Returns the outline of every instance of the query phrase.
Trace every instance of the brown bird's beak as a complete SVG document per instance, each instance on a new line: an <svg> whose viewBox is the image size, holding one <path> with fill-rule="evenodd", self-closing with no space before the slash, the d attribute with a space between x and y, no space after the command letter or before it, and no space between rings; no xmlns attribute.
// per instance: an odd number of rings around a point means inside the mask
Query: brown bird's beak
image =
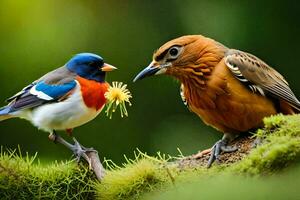
<svg viewBox="0 0 300 200"><path fill-rule="evenodd" d="M165 73L166 69L165 67L167 66L162 66L157 63L153 61L153 62L150 63L149 66L144 69L134 78L133 82L137 82L135 81L140 80L142 79L149 76L161 74Z"/></svg>
<svg viewBox="0 0 300 200"><path fill-rule="evenodd" d="M114 70L117 69L117 68L109 64L106 63L105 62L101 68L101 71L105 72L109 72Z"/></svg>

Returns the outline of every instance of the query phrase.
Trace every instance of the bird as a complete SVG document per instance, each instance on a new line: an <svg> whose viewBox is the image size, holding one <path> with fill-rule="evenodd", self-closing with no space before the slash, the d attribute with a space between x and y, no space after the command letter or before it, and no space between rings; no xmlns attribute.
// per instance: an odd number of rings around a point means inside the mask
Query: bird
<svg viewBox="0 0 300 200"><path fill-rule="evenodd" d="M96 151L91 148L85 148L73 137L74 142L73 146L56 133L59 131L66 131L69 136L73 136L73 129L82 125L94 119L102 110L106 102L105 94L109 88L109 84L105 81L106 73L118 69L110 64L105 63L101 56L91 53L79 53L72 57L65 65L50 72L23 88L22 90L6 100L8 104L0 109L0 121L15 118L20 118L28 120L37 128L49 133L49 139L55 142L61 143L73 151L78 162L82 156L85 158L88 151Z"/></svg>
<svg viewBox="0 0 300 200"><path fill-rule="evenodd" d="M287 115L292 114L300 113L300 102L290 88L288 83L282 75L259 58L249 53L239 50L229 48L222 44L210 38L200 35L186 35L167 42L154 52L152 62L134 78L134 82L150 76L163 74L171 76L180 81L180 93L183 101L190 111L194 113L200 117L204 123L214 128L223 133L222 139L216 142L209 151L210 156L206 167L210 167L214 161L220 162L220 156L221 152L232 152L238 149L228 144L238 136L242 134L258 128L263 125L263 118L280 113ZM201 152L195 155L195 158L199 158L203 154Z"/></svg>

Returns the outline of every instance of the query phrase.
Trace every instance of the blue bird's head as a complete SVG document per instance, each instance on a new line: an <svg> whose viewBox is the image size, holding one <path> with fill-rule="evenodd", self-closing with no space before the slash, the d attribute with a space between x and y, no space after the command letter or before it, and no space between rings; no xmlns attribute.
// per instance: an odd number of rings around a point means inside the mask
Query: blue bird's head
<svg viewBox="0 0 300 200"><path fill-rule="evenodd" d="M66 67L71 71L82 77L90 80L94 80L98 82L104 82L105 80L105 76L106 72L111 71L117 69L117 68L113 66L106 63L104 63L103 58L95 54L89 53L80 53L71 58L66 64Z"/></svg>

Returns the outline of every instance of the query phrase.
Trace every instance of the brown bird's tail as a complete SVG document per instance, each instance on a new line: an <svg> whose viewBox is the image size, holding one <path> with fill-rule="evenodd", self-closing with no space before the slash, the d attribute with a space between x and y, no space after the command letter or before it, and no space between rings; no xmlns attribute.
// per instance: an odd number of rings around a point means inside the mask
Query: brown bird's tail
<svg viewBox="0 0 300 200"><path fill-rule="evenodd" d="M293 107L294 111L296 114L300 113L300 102L298 101L297 100L297 104L290 105Z"/></svg>
<svg viewBox="0 0 300 200"><path fill-rule="evenodd" d="M300 102L299 105L294 103L295 104L292 104L286 101L282 100L280 100L280 109L283 114L296 114L300 113Z"/></svg>
<svg viewBox="0 0 300 200"><path fill-rule="evenodd" d="M297 114L300 113L300 106L298 107L292 107L294 108L294 112Z"/></svg>

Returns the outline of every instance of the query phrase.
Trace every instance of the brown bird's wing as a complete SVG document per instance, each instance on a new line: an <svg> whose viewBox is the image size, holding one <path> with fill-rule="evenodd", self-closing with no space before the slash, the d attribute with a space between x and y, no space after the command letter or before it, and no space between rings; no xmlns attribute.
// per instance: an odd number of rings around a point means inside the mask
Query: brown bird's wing
<svg viewBox="0 0 300 200"><path fill-rule="evenodd" d="M258 58L248 53L237 50L231 49L225 54L225 62L227 66L239 81L246 85L249 89L262 95L268 93L276 98L284 100L290 104L290 105L300 111L300 103L290 88L288 83L282 75Z"/></svg>

